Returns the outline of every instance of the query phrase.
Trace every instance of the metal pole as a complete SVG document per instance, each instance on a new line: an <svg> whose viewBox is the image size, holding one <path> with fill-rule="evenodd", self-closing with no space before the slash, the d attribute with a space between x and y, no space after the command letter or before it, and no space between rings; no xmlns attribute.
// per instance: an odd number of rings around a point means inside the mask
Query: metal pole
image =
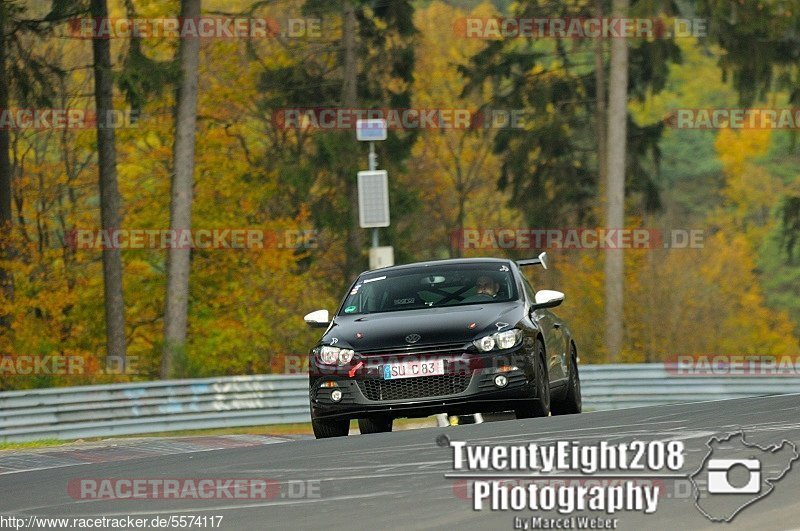
<svg viewBox="0 0 800 531"><path fill-rule="evenodd" d="M377 156L375 150L374 142L370 140L369 147L369 158L368 162L370 171L375 171L377 168ZM372 247L376 249L379 245L379 237L378 228L374 227L372 233Z"/></svg>
<svg viewBox="0 0 800 531"><path fill-rule="evenodd" d="M375 152L374 142L370 140L369 165L369 171L373 171L377 170L377 156Z"/></svg>

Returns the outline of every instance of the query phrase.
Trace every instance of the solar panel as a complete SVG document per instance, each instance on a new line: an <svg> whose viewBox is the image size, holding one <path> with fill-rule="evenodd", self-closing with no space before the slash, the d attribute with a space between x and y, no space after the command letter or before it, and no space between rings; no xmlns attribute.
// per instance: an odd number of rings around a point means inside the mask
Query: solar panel
<svg viewBox="0 0 800 531"><path fill-rule="evenodd" d="M388 190L388 176L386 170L358 171L358 194L360 227L364 228L385 227L390 226L390 220Z"/></svg>

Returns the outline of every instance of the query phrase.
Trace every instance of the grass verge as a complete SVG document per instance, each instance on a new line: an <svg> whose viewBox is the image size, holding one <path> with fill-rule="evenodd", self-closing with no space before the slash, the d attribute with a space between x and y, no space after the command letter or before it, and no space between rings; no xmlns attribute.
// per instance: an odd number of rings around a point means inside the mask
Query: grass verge
<svg viewBox="0 0 800 531"><path fill-rule="evenodd" d="M0 450L19 450L62 446L80 442L92 442L113 439L162 437L201 436L234 435L246 434L251 435L281 436L290 435L314 435L310 423L294 423L292 424L282 424L258 426L189 430L172 431L122 436L87 438L76 440L63 440L51 439L23 442L0 442ZM404 429L411 429L431 424L431 419L396 419L394 424L395 428ZM357 422L351 421L351 430L358 431Z"/></svg>

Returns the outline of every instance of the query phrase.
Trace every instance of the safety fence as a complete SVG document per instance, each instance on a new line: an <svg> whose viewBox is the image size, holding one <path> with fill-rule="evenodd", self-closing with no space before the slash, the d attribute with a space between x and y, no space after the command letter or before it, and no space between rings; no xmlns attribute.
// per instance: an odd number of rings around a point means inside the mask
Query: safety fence
<svg viewBox="0 0 800 531"><path fill-rule="evenodd" d="M308 379L302 375L253 375L242 376L42 389L4 392L0 393L0 441L26 441L46 439L70 439L151 433L195 429L204 429L309 422ZM618 364L614 365L585 365L580 368L585 410L601 410L799 392L800 377L679 376L661 364Z"/></svg>

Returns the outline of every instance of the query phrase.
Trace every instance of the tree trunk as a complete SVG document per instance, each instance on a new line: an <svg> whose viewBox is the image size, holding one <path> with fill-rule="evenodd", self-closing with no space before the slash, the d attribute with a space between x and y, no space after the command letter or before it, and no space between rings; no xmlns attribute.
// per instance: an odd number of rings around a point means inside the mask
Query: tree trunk
<svg viewBox="0 0 800 531"><path fill-rule="evenodd" d="M103 230L110 231L119 229L121 224L120 213L120 199L117 180L115 141L115 131L109 119L113 106L113 81L110 54L110 39L96 38L92 42L94 61L95 95L97 119L97 141L99 177L101 224ZM106 249L102 251L104 288L107 356L122 369L126 369L126 348L124 306L121 257L119 249ZM91 0L91 15L95 20L108 18L108 13L106 0Z"/></svg>
<svg viewBox="0 0 800 531"><path fill-rule="evenodd" d="M179 55L181 76L176 103L177 108L176 119L170 213L170 229L174 231L190 230L193 195L193 180L198 89L199 38L188 38L180 40ZM184 360L187 329L191 249L170 248L168 252L168 271L164 321L165 325L164 348L162 357L161 378L168 378L174 375L177 360ZM200 17L201 0L181 0L181 19Z"/></svg>
<svg viewBox="0 0 800 531"><path fill-rule="evenodd" d="M615 38L611 40L610 51L609 96L608 121L608 158L606 227L610 229L622 229L624 224L627 100L628 70L628 44L626 38ZM609 363L617 361L622 347L624 331L623 327L624 251L620 249L607 249L605 255L605 281L606 349ZM613 0L612 17L626 17L628 10L628 0Z"/></svg>
<svg viewBox="0 0 800 531"><path fill-rule="evenodd" d="M6 260L10 258L12 253L10 240L12 227L12 171L10 159L10 137L8 128L0 128L0 257ZM9 82L7 68L6 33L8 18L7 5L0 5L0 109L8 109L9 103ZM12 300L14 295L13 278L10 272L0 267L0 288L7 300ZM0 320L0 326L7 327L10 321L4 315Z"/></svg>
<svg viewBox="0 0 800 531"><path fill-rule="evenodd" d="M453 250L450 257L453 258L461 258L463 255L463 248L465 223L466 196L460 188L457 192L458 201L457 226L456 230L458 243Z"/></svg>
<svg viewBox="0 0 800 531"><path fill-rule="evenodd" d="M341 102L344 109L355 109L357 105L357 79L358 75L356 41L358 26L354 6L352 0L345 0L343 7L343 33L342 37L343 55L343 81ZM346 184L346 191L349 204L350 222L347 230L346 285L350 283L355 276L361 272L362 267L363 231L359 224L357 175L351 174L349 165L344 163L342 179ZM356 140L352 137L353 153L357 152ZM355 136L349 132L344 133Z"/></svg>
<svg viewBox="0 0 800 531"><path fill-rule="evenodd" d="M596 109L595 116L597 143L598 181L601 197L605 197L605 190L607 175L607 137L606 82L604 53L605 49L603 36L599 35L596 39L595 46L595 53ZM596 9L595 16L599 19L604 18L603 0L596 0Z"/></svg>

